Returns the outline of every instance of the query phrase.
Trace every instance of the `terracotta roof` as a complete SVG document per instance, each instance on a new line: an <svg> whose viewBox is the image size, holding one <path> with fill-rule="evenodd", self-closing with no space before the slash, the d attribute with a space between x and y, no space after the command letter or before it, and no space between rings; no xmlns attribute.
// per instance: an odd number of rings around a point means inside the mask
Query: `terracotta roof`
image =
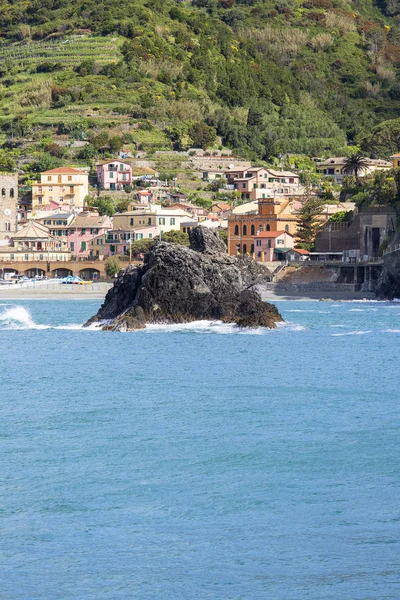
<svg viewBox="0 0 400 600"><path fill-rule="evenodd" d="M211 206L213 207L217 207L223 211L228 210L232 207L231 206L229 203L225 203L221 202L222 203L216 203Z"/></svg>
<svg viewBox="0 0 400 600"><path fill-rule="evenodd" d="M260 238L275 238L280 236L281 235L286 233L286 234L292 236L290 237L294 237L289 232L283 231L261 231L255 236L253 237Z"/></svg>
<svg viewBox="0 0 400 600"><path fill-rule="evenodd" d="M294 173L295 172L287 171L277 171L272 169L268 169L268 172L272 174L273 176L282 177L298 177L300 176Z"/></svg>
<svg viewBox="0 0 400 600"><path fill-rule="evenodd" d="M310 252L304 249L297 248L293 248L292 250L300 254L307 255L311 254L310 253Z"/></svg>
<svg viewBox="0 0 400 600"><path fill-rule="evenodd" d="M88 174L82 170L69 167L60 167L58 168L57 168L42 172L42 174Z"/></svg>

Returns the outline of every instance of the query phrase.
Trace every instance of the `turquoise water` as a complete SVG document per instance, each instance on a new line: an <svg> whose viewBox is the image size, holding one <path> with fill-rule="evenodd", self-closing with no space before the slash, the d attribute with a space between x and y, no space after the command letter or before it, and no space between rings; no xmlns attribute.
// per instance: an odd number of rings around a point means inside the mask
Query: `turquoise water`
<svg viewBox="0 0 400 600"><path fill-rule="evenodd" d="M398 357L400 334L400 303L351 303L283 302L278 305L288 323L274 331L238 333L229 325L209 324L153 328L139 333L114 333L80 329L79 325L97 310L98 301L11 301L0 306L1 376L0 431L1 472L0 477L0 598L8 600L50 600L63 599L218 600L375 600L400 598L400 419Z"/></svg>

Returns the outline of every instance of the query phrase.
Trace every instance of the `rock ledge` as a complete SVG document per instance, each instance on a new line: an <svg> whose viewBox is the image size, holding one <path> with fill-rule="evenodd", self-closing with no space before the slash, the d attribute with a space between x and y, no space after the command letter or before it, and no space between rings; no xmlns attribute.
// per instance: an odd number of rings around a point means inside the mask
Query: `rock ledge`
<svg viewBox="0 0 400 600"><path fill-rule="evenodd" d="M263 302L259 294L252 290L252 286L270 279L270 271L249 258L229 256L217 233L200 226L190 232L190 248L159 241L146 253L143 266L139 267L130 266L120 272L97 314L87 322L86 326L96 322L107 321L103 329L118 331L127 331L145 328L146 323L183 323L198 320L221 320L228 323L235 323L240 327L273 327L283 319L274 305Z"/></svg>

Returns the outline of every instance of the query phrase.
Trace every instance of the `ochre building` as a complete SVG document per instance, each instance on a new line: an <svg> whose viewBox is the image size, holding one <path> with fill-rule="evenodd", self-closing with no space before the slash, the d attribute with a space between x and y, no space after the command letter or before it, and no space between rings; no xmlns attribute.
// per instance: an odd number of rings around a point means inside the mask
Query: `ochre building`
<svg viewBox="0 0 400 600"><path fill-rule="evenodd" d="M267 231L278 231L287 232L295 236L297 229L297 218L296 214L302 204L299 198L294 200L290 198L276 199L272 199L259 200L258 205L258 214L231 215L228 219L228 250L230 255L243 254L249 253L253 254L255 250L255 241L254 239L258 232Z"/></svg>

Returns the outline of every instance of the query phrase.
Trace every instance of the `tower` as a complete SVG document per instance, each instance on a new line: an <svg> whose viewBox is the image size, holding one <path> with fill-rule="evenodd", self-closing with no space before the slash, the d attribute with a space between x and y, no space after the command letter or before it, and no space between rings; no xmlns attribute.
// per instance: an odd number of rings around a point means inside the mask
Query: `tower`
<svg viewBox="0 0 400 600"><path fill-rule="evenodd" d="M17 211L18 189L18 178L17 174L0 172L0 239L9 239L17 230Z"/></svg>

